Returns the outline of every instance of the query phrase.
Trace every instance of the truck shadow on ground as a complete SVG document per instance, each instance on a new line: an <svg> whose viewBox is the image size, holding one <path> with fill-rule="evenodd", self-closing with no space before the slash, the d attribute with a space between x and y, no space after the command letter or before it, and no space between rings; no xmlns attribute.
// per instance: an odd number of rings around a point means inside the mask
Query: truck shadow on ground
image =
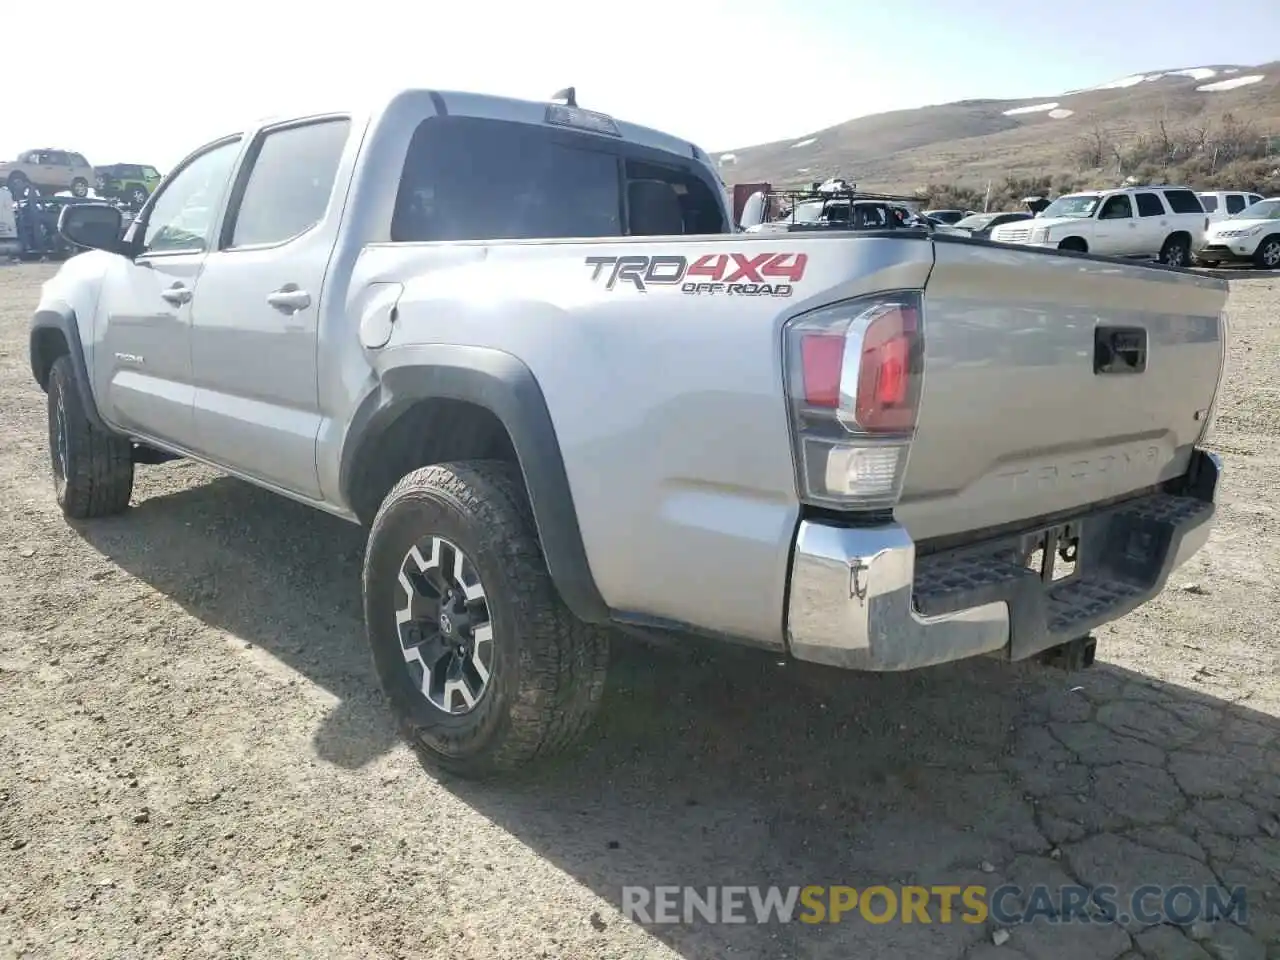
<svg viewBox="0 0 1280 960"><path fill-rule="evenodd" d="M1114 884L1120 901L1141 884L1247 887L1249 932L1222 923L1211 931L1220 944L1280 942L1280 726L1275 717L1104 664L1075 675L983 661L901 675L849 675L728 649L692 655L619 644L601 719L583 749L535 775L503 784L475 784L440 778L444 786L617 909L629 886L953 884L957 885ZM263 648L341 700L315 736L316 751L328 761L356 769L397 742L363 646L359 589L363 534L356 528L237 481L222 479L137 503L126 522L89 525L81 532L98 550L208 623ZM649 929L685 957L962 957L991 936L991 923L935 922L870 923L855 913L842 924L654 924ZM1009 945L1027 956L1118 957L1134 944L1115 924L1035 925L1014 929ZM1181 930L1167 925L1137 935L1148 956L1193 956ZM587 920L601 929L619 920L605 909Z"/></svg>

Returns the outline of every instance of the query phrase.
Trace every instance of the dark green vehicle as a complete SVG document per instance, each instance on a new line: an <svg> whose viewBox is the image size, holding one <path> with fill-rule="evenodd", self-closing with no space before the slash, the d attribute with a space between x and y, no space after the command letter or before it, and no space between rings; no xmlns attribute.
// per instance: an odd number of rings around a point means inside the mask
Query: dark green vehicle
<svg viewBox="0 0 1280 960"><path fill-rule="evenodd" d="M141 208L163 177L154 166L135 164L119 163L94 168L96 177L96 191L99 197L124 201L135 210Z"/></svg>

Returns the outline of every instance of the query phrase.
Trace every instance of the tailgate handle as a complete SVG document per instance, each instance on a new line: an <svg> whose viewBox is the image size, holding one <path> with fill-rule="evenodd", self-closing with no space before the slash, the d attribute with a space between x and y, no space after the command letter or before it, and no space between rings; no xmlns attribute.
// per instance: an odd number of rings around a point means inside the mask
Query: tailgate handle
<svg viewBox="0 0 1280 960"><path fill-rule="evenodd" d="M1095 328L1094 374L1132 374L1145 372L1147 357L1147 331L1140 327L1099 326Z"/></svg>

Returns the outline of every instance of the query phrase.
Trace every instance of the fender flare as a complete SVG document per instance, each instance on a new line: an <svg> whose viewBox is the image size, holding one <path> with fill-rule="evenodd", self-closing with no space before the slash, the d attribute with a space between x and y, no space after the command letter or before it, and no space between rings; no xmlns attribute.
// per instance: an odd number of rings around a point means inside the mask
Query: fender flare
<svg viewBox="0 0 1280 960"><path fill-rule="evenodd" d="M488 410L503 424L512 442L532 508L536 529L552 580L567 606L579 619L592 623L608 622L611 615L590 570L559 442L543 393L532 371L514 355L492 348L443 344L424 344L387 349L374 360L380 387L367 395L354 416L340 457L339 484L343 500L351 504L357 466L389 427L417 401L435 399L466 401Z"/></svg>
<svg viewBox="0 0 1280 960"><path fill-rule="evenodd" d="M29 355L33 376L43 389L47 391L48 373L57 355L49 355L42 342L44 331L55 330L60 332L66 343L82 405L87 418L94 427L107 433L115 433L102 419L98 411L82 343L78 329L77 317L71 307L63 303L42 305L35 313L30 326L29 341Z"/></svg>

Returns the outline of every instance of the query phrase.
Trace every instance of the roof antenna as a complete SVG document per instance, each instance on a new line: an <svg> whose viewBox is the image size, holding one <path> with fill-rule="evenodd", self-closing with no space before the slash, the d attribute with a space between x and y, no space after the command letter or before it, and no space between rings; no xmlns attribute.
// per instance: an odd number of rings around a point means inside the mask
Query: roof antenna
<svg viewBox="0 0 1280 960"><path fill-rule="evenodd" d="M575 87L570 86L555 93L552 97L552 101L563 101L567 107L577 108L576 97L576 91Z"/></svg>

